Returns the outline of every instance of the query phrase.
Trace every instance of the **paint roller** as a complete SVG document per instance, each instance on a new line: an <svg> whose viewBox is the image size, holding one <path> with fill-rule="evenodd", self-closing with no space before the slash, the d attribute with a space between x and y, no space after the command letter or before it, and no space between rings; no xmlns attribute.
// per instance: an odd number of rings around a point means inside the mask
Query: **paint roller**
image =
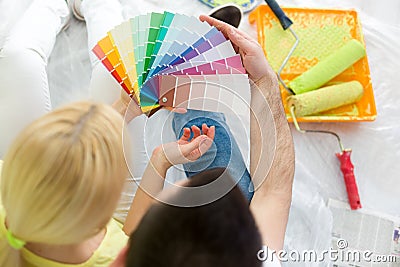
<svg viewBox="0 0 400 267"><path fill-rule="evenodd" d="M319 88L351 66L360 59L364 57L366 53L363 45L358 40L352 39L339 49L307 71L289 82L289 88L296 94L287 98L288 106L294 106L295 115L300 117L318 113L345 105L353 103L361 99L363 95L363 86L357 81L353 81L330 86L319 89Z"/></svg>
<svg viewBox="0 0 400 267"><path fill-rule="evenodd" d="M364 57L366 54L364 47L358 40L352 39L343 46L333 53L299 76L294 79L289 83L289 87L295 94L299 94L314 90L319 88L338 75L351 66L360 59Z"/></svg>
<svg viewBox="0 0 400 267"><path fill-rule="evenodd" d="M287 98L287 103L289 107L294 107L294 111L296 116L301 117L322 112L328 110L356 102L356 101L360 100L364 92L363 87L360 82L356 81L351 81L349 82L343 83L336 85L328 86L320 89L297 95L292 95Z"/></svg>
<svg viewBox="0 0 400 267"><path fill-rule="evenodd" d="M351 209L356 209L361 208L361 205L354 173L354 167L350 160L351 153L351 149L344 149L341 141L338 135L334 132L319 130L301 130L297 122L296 116L304 116L324 111L347 104L355 102L361 98L363 94L363 89L361 84L356 81L349 82L318 89L360 59L365 56L365 50L362 44L356 40L352 40L347 43L341 48L320 62L312 68L290 82L288 87L281 77L281 72L296 48L299 42L299 38L291 28L292 22L276 2L275 0L265 0L279 21L284 30L289 30L295 39L295 43L284 60L278 71L278 79L286 90L291 94L299 94L288 97L288 103L293 121L297 130L302 133L322 133L334 135L337 139L340 147L341 152L336 154L340 162L341 168L344 178L349 202Z"/></svg>

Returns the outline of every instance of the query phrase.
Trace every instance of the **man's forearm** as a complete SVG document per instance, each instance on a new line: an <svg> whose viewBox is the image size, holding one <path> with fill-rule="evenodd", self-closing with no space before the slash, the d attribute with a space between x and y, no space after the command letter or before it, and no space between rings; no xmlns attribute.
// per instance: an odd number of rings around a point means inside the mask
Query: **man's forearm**
<svg viewBox="0 0 400 267"><path fill-rule="evenodd" d="M251 141L252 145L251 154L251 162L255 164L250 167L257 179L263 180L267 177L263 184L262 189L258 191L264 194L272 191L276 193L291 193L294 173L294 147L291 133L284 110L277 80L273 79L263 78L257 84L258 90L252 90L252 108L254 108L254 115L251 119ZM267 107L265 100L269 103ZM276 130L271 130L273 126Z"/></svg>
<svg viewBox="0 0 400 267"><path fill-rule="evenodd" d="M252 92L251 109L252 111L250 123L251 131L250 135L251 141L251 161L250 168L253 179L258 187L262 184L262 190L256 190L260 193L265 193L270 191L281 192L291 192L294 172L294 151L291 133L284 111L277 79L273 79L266 77L256 83L257 88L252 88ZM281 175L273 175L279 173Z"/></svg>
<svg viewBox="0 0 400 267"><path fill-rule="evenodd" d="M270 248L277 250L282 249L284 237L291 201L294 172L294 148L291 134L283 108L277 80L266 77L257 82L258 88L252 88L252 100L251 105L252 109L251 122L251 173L255 186L256 191L250 207L254 215L264 241Z"/></svg>

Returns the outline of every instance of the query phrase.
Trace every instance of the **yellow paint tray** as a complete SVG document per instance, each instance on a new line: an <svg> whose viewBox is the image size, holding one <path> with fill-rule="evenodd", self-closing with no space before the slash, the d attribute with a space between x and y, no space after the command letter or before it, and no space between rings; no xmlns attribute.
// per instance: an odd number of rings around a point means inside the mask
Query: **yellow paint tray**
<svg viewBox="0 0 400 267"><path fill-rule="evenodd" d="M352 10L300 8L282 8L286 14L293 22L292 28L299 37L299 45L283 70L281 75L285 82L292 80L338 49L351 39L356 39L365 45L360 23L356 11ZM318 122L373 121L377 115L367 56L329 82L325 86L353 80L359 81L364 87L364 95L361 100L354 104L344 106L315 115L297 118L300 122ZM277 71L294 43L294 37L287 31L283 30L278 20L267 5L261 5L249 14L250 23L257 23L258 39L272 68ZM281 91L286 113L288 120L293 121L286 105L286 99L289 95L281 85Z"/></svg>

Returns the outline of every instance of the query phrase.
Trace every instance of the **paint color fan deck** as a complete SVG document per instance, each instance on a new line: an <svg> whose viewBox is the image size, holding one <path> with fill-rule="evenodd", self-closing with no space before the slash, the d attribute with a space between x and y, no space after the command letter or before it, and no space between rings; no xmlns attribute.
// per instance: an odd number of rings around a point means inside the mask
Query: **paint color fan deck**
<svg viewBox="0 0 400 267"><path fill-rule="evenodd" d="M180 107L207 111L245 113L248 109L248 105L242 96L247 94L250 89L249 80L240 57L234 50L230 41L226 39L222 33L205 22L201 22L197 18L179 14L165 13L151 13L134 17L124 22L108 32L107 36L100 40L92 50L119 84L140 106L143 112L150 115L162 107Z"/></svg>

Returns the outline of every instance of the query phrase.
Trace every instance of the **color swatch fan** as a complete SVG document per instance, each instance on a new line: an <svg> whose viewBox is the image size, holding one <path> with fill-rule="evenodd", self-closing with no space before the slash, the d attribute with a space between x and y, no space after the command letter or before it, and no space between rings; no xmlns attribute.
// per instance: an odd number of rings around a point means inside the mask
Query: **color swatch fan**
<svg viewBox="0 0 400 267"><path fill-rule="evenodd" d="M230 41L226 39L222 33L205 22L201 22L196 18L180 14L164 13L151 13L134 17L124 22L108 32L107 36L100 40L92 50L127 93L131 95L141 107L142 111L148 115L152 114L161 107L180 107L200 110L242 113L248 110L247 105L242 96L249 92L249 80L241 61L240 55L236 54Z"/></svg>

